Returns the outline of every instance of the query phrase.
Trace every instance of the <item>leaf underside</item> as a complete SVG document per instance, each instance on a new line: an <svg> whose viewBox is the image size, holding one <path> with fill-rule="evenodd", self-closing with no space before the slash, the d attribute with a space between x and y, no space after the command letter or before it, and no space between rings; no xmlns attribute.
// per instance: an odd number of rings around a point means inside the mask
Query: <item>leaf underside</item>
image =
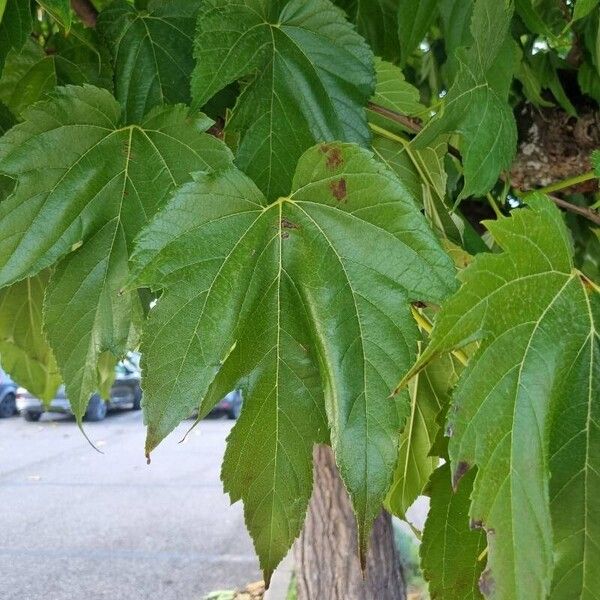
<svg viewBox="0 0 600 600"><path fill-rule="evenodd" d="M457 490L452 489L450 465L447 463L433 471L427 491L431 498L430 506L423 534L420 551L424 577L429 583L429 592L431 600L477 600L482 598L478 585L478 581L486 562L481 555L485 548L485 535L480 531L471 529L468 512L475 470L470 472L461 480Z"/></svg>
<svg viewBox="0 0 600 600"><path fill-rule="evenodd" d="M427 227L413 200L393 174L377 163L368 152L353 145L327 144L309 149L299 161L290 195L270 205L249 178L235 169L196 175L142 234L134 257L137 283L165 288L152 314L141 344L146 375L144 408L148 427L147 450L151 450L199 403L202 416L229 390L241 385L246 395L242 416L230 435L223 471L224 483L233 500L244 499L246 520L267 578L300 531L312 487L312 445L330 438L341 473L356 510L362 551L389 485L397 458L398 434L407 411L405 397L391 400L389 394L400 365L409 366L415 354L417 334L408 303L417 297L438 303L454 286L453 267Z"/></svg>
<svg viewBox="0 0 600 600"><path fill-rule="evenodd" d="M42 310L44 294L50 273L47 269L37 275L20 281L0 290L0 359L3 367L16 382L47 403L53 398L61 380L53 353L46 341L42 329Z"/></svg>
<svg viewBox="0 0 600 600"><path fill-rule="evenodd" d="M0 204L0 220L3 230L16 232L0 240L0 285L9 285L57 263L48 285L44 309L44 325L65 383L74 413L81 420L90 396L98 387L97 364L101 352L111 351L117 358L124 353L138 326L142 312L137 293L121 292L129 276L128 259L135 235L163 204L175 186L188 179L191 171L228 164L231 159L227 148L202 132L211 122L203 117L189 119L186 107L161 108L149 114L140 126L120 126L120 106L107 91L92 87L74 87L58 88L51 100L36 104L25 112L25 121L8 132L0 141L0 171L18 180L15 192ZM47 147L61 148L60 152L48 154Z"/></svg>
<svg viewBox="0 0 600 600"><path fill-rule="evenodd" d="M462 289L445 303L435 325L430 344L408 376L422 368L433 356L481 338L481 345L462 376L455 391L447 429L451 434L449 449L455 483L473 465L478 466L470 511L473 522L487 529L490 560L479 585L486 597L508 599L542 598L551 593L552 598L586 597L590 590L598 589L598 570L592 567L600 558L600 534L596 517L600 508L597 447L600 441L597 417L599 409L598 326L599 294L589 291L572 264L570 241L559 211L543 196L528 198L528 206L513 213L511 217L485 223L497 242L505 251L499 255L479 255L464 272Z"/></svg>

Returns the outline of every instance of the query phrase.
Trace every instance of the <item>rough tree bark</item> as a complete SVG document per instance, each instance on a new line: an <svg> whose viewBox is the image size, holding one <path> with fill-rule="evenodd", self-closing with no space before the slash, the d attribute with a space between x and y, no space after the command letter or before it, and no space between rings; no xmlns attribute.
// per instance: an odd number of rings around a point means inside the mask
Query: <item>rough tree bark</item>
<svg viewBox="0 0 600 600"><path fill-rule="evenodd" d="M406 588L404 576L394 544L391 516L383 511L374 523L364 580L362 575L357 550L356 528L355 519L346 491L337 470L331 449L326 446L316 446L314 453L314 489L303 531L295 546L296 569L299 600L406 600Z"/></svg>

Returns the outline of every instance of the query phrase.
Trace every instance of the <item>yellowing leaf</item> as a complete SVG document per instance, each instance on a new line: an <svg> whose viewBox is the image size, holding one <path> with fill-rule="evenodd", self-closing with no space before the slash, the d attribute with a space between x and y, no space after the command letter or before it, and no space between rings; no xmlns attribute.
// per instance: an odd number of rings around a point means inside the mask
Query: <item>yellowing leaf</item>
<svg viewBox="0 0 600 600"><path fill-rule="evenodd" d="M8 372L18 384L26 388L37 397L48 402L53 398L61 380L53 353L46 341L42 329L42 309L44 295L49 276L49 271L43 271L37 275L20 281L0 290L0 360L4 369Z"/></svg>

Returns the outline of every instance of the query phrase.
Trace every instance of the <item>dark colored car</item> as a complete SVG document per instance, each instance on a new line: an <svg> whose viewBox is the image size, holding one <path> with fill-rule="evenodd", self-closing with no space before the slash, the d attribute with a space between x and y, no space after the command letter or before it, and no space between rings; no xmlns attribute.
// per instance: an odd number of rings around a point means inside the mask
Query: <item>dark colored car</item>
<svg viewBox="0 0 600 600"><path fill-rule="evenodd" d="M212 410L210 414L213 415L221 415L225 414L229 419L236 420L240 414L243 400L241 390L234 390L221 399L217 405Z"/></svg>
<svg viewBox="0 0 600 600"><path fill-rule="evenodd" d="M115 379L110 391L110 398L105 401L97 393L92 396L85 414L84 419L88 421L100 421L104 419L109 409L127 407L138 411L141 407L142 391L140 385L140 370L134 362L126 360L118 363L115 370ZM48 407L44 406L41 400L35 397L23 388L18 388L16 398L17 408L26 421L38 421L44 412L54 412L66 414L72 414L69 401L66 396L64 386L60 386L54 398Z"/></svg>
<svg viewBox="0 0 600 600"><path fill-rule="evenodd" d="M6 418L16 414L17 410L16 403L16 397L17 385L12 380L9 375L0 368L0 418Z"/></svg>

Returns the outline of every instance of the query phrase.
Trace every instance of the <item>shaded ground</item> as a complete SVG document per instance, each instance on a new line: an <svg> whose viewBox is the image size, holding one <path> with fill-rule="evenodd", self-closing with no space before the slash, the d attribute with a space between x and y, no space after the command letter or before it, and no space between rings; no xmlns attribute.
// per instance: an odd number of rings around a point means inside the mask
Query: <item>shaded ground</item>
<svg viewBox="0 0 600 600"><path fill-rule="evenodd" d="M144 431L140 413L126 412L110 414L104 422L86 424L87 434L106 454L98 454L84 441L73 420L62 417L30 424L20 418L0 419L0 597L4 600L126 600L157 598L164 600L198 600L210 590L234 588L260 578L257 561L243 523L241 505L230 507L219 480L220 465L231 422L226 420L207 420L199 424L182 446L177 443L186 429L182 427L153 454L151 466L146 466L143 454Z"/></svg>

